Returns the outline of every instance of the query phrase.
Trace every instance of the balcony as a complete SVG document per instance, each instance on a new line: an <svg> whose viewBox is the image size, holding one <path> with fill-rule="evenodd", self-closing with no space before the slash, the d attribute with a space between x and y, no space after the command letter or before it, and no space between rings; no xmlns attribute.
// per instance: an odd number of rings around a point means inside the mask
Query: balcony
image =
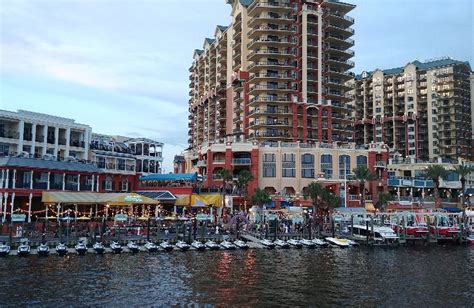
<svg viewBox="0 0 474 308"><path fill-rule="evenodd" d="M255 85L249 89L249 93L250 95L254 95L259 92L268 92L266 91L275 92L292 92L296 90L286 85L282 85L278 86L274 85Z"/></svg>
<svg viewBox="0 0 474 308"><path fill-rule="evenodd" d="M251 165L251 158L235 158L232 160L232 164L235 165Z"/></svg>
<svg viewBox="0 0 474 308"><path fill-rule="evenodd" d="M272 38L266 37L268 38L260 38L252 40L251 42L247 44L247 48L252 50L254 46L259 46L263 45L265 46L269 45L284 46L289 46L295 43L287 38Z"/></svg>
<svg viewBox="0 0 474 308"><path fill-rule="evenodd" d="M296 28L288 26L272 27L265 26L261 26L251 30L248 34L249 38L257 37L257 36L266 33L264 34L281 35L291 35L295 33L296 32Z"/></svg>
<svg viewBox="0 0 474 308"><path fill-rule="evenodd" d="M294 65L288 62L283 62L265 61L261 61L257 62L254 62L248 66L249 71L250 71L254 68L258 69L259 70L263 68L272 68L279 69L277 68L288 69L292 69L296 68L296 65Z"/></svg>
<svg viewBox="0 0 474 308"><path fill-rule="evenodd" d="M375 168L386 168L387 164L385 161L376 161L375 164Z"/></svg>
<svg viewBox="0 0 474 308"><path fill-rule="evenodd" d="M293 80L294 78L294 77L288 74L277 74L261 73L258 73L251 75L249 81L251 81L255 79L255 81L262 79L269 79L282 80L280 79Z"/></svg>
<svg viewBox="0 0 474 308"><path fill-rule="evenodd" d="M10 131L0 130L0 138L17 139L19 138L19 133L16 131Z"/></svg>
<svg viewBox="0 0 474 308"><path fill-rule="evenodd" d="M70 146L79 147L84 148L85 144L83 141L74 140L70 140Z"/></svg>
<svg viewBox="0 0 474 308"><path fill-rule="evenodd" d="M267 57L278 58L286 58L295 56L291 51L283 49L281 50L261 49L250 52L248 59L251 61L256 58L267 56Z"/></svg>
<svg viewBox="0 0 474 308"><path fill-rule="evenodd" d="M254 17L254 18L250 19L248 25L252 28L259 24L263 22L267 22L273 24L286 24L290 23L294 21L294 18L290 17L290 15L281 14L277 14L261 13L261 14Z"/></svg>

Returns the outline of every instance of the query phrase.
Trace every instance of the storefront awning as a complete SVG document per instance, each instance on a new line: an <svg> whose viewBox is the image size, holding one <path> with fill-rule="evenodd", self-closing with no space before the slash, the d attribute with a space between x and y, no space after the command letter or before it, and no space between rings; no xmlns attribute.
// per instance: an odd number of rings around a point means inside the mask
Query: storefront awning
<svg viewBox="0 0 474 308"><path fill-rule="evenodd" d="M209 206L209 205L217 207L221 207L222 205L222 196L218 194L201 194L199 195L192 195L191 200L191 206Z"/></svg>
<svg viewBox="0 0 474 308"><path fill-rule="evenodd" d="M139 181L196 181L198 177L196 173L171 173L169 174L152 174L140 177Z"/></svg>
<svg viewBox="0 0 474 308"><path fill-rule="evenodd" d="M142 195L134 193L104 193L82 192L42 192L42 203L47 203L79 204L108 204L112 206L116 205L116 206L136 204L142 204L159 205L160 202Z"/></svg>

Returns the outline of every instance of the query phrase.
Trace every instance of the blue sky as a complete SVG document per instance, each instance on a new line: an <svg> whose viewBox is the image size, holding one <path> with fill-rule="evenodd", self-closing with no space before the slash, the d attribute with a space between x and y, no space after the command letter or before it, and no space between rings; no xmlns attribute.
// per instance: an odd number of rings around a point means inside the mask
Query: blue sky
<svg viewBox="0 0 474 308"><path fill-rule="evenodd" d="M24 109L72 118L78 122L91 125L95 132L133 136L143 136L164 142L165 169L170 172L173 157L187 146L188 69L192 61L193 50L202 46L204 37L212 37L216 24L227 25L230 20L230 7L224 0L13 0L0 0L0 108L10 110ZM401 66L414 59L423 60L445 56L474 63L473 34L474 1L468 0L356 0L357 7L350 15L355 18L355 72Z"/></svg>

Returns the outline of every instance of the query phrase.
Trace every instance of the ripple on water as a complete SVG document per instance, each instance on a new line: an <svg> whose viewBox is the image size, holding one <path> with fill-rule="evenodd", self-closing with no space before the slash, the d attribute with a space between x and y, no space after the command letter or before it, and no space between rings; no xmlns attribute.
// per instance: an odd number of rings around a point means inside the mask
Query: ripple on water
<svg viewBox="0 0 474 308"><path fill-rule="evenodd" d="M474 268L474 249L466 247L436 246L432 247L401 247L397 249L360 248L350 249L215 251L198 252L194 251L150 254L122 255L109 254L101 256L91 254L84 256L73 255L62 257L52 255L46 258L31 256L26 258L8 257L0 260L0 291L1 305L44 305L48 306L65 305L176 305L190 303L224 306L289 305L295 305L418 306L472 306L474 290L473 276Z"/></svg>

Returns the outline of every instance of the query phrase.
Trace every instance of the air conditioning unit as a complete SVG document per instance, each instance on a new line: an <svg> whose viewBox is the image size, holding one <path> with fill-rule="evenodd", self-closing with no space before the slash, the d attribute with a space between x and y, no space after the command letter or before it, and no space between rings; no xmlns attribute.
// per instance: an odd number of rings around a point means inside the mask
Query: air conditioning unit
<svg viewBox="0 0 474 308"><path fill-rule="evenodd" d="M76 162L77 161L76 157L71 156L67 156L65 160L69 162Z"/></svg>
<svg viewBox="0 0 474 308"><path fill-rule="evenodd" d="M54 160L54 156L50 154L45 154L44 156L43 154L43 159L46 160Z"/></svg>

